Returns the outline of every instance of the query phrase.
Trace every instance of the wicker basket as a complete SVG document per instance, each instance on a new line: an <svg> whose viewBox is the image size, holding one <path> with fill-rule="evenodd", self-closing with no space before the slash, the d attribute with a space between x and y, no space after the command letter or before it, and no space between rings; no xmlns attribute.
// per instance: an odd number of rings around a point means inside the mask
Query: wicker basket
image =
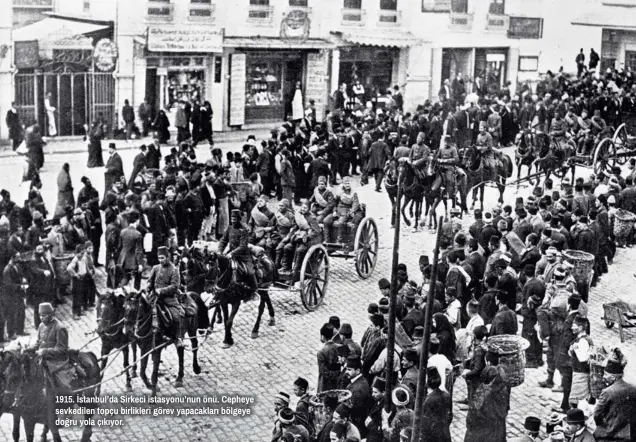
<svg viewBox="0 0 636 442"><path fill-rule="evenodd" d="M591 281L593 273L595 259L593 255L582 251L569 249L563 252L564 257L574 266L572 274L577 283L588 283Z"/></svg>
<svg viewBox="0 0 636 442"><path fill-rule="evenodd" d="M614 230L614 236L617 238L626 238L629 234L633 228L636 221L636 215L633 213L619 208L615 215Z"/></svg>
<svg viewBox="0 0 636 442"><path fill-rule="evenodd" d="M523 384L525 379L525 350L530 346L527 340L516 335L498 335L487 339L487 346L489 351L498 354L499 358L499 365L503 370L504 374L503 379L504 383L510 387L515 387Z"/></svg>
<svg viewBox="0 0 636 442"><path fill-rule="evenodd" d="M589 360L590 366L590 393L593 398L598 398L603 390L606 386L603 379L604 377L604 370L608 354L604 347L601 346L596 348L591 352Z"/></svg>
<svg viewBox="0 0 636 442"><path fill-rule="evenodd" d="M71 281L71 277L67 269L68 266L74 258L74 254L66 254L62 255L53 257L54 267L56 278L57 283L61 285L66 286L70 285Z"/></svg>

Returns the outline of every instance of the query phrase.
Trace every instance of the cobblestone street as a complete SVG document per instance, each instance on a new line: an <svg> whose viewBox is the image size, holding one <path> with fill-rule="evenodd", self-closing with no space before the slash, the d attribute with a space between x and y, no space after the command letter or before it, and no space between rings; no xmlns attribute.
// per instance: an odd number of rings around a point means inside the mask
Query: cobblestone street
<svg viewBox="0 0 636 442"><path fill-rule="evenodd" d="M311 388L315 389L317 375L316 352L321 347L319 330L332 314L353 325L353 339L358 341L368 324L366 305L379 299L377 280L383 277L390 278L391 255L394 230L390 229L390 205L386 193L374 193L372 184L364 187L354 186L363 202L367 203L367 215L376 219L380 235L380 252L375 271L371 278L362 281L358 278L352 261L332 259L329 290L325 300L318 310L312 313L305 312L297 292L275 292L272 297L276 314L276 326L268 327L265 315L259 339L251 339L250 334L257 312L258 302L252 301L242 306L234 325L235 346L226 350L221 348L222 332L219 325L202 346L198 356L203 372L195 376L190 367L192 353L186 352L186 374L183 388L176 389L173 385L177 370L177 359L174 347L164 350L159 382L162 396L180 395L231 394L252 395L255 399L250 415L245 417L209 416L201 417L125 417L125 426L118 428L95 427L92 440L101 442L222 441L269 441L274 417L272 402L274 394L279 391L292 392L293 382L299 375L308 378ZM618 329L608 329L601 319L603 312L602 304L617 299L630 299L634 294L636 248L619 250L609 272L590 293L589 316L592 327L591 337L597 345L620 345L630 360L626 370L627 381L636 379L636 343L633 332L626 330L626 342L621 344ZM513 389L508 424L509 437L520 434L525 416L533 414L545 421L553 407L559 404L561 396L536 385L547 375L545 367L526 370L525 384ZM400 261L407 264L411 279L421 281L417 264L420 253L433 257L434 231L424 230L414 233L403 225L401 234ZM49 211L53 210L56 195L55 178L63 162L69 162L76 192L79 188L86 155L55 155L48 157L43 175L45 199ZM79 321L73 321L68 302L58 310L58 315L69 329L71 346L77 349L96 335L90 333L96 328L95 313L91 311ZM18 159L9 158L0 163L0 186L11 190L15 200L21 202L17 194ZM455 403L452 430L453 441L463 441L466 414ZM125 395L125 377L121 376L103 386L102 395ZM0 441L11 441L12 417L4 414L0 419ZM79 441L81 433L81 427L60 430L64 441ZM101 196L103 189L103 168L88 171ZM120 355L105 373L106 379L121 371L122 363ZM497 191L487 187L485 209L489 209L496 201ZM454 399L464 399L466 389L463 380L457 380ZM130 173L132 156L137 152L122 152L126 174ZM133 382L134 395L149 394L137 377ZM516 195L514 187L508 187L505 195L506 203L512 204ZM99 355L100 345L98 339L86 347ZM27 331L33 331L32 313L30 308L27 313ZM207 146L197 149L204 160L208 155ZM473 218L467 217L463 222L466 232ZM520 196L529 195L528 187L520 189ZM38 425L35 432L38 438L42 427ZM241 146L236 144L231 147L235 150Z"/></svg>

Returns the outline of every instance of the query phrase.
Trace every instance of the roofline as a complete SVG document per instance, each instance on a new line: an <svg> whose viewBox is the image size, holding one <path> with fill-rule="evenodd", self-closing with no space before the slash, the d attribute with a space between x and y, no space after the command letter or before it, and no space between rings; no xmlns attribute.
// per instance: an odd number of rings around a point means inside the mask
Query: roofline
<svg viewBox="0 0 636 442"><path fill-rule="evenodd" d="M84 23L99 25L103 25L113 27L115 22L111 20L102 20L84 16L67 15L54 12L50 12L45 12L44 15L53 18L65 19L66 20Z"/></svg>

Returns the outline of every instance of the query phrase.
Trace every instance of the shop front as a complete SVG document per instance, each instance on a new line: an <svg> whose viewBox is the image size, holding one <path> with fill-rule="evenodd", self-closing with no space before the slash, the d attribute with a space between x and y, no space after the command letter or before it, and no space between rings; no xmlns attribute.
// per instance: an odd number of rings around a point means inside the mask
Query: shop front
<svg viewBox="0 0 636 442"><path fill-rule="evenodd" d="M509 48L480 48L445 48L442 50L441 81L448 79L452 80L461 73L467 85L467 91L472 92L472 85L477 77L481 78L490 93L494 93L504 86L507 79L508 67L508 58Z"/></svg>
<svg viewBox="0 0 636 442"><path fill-rule="evenodd" d="M370 99L370 97L384 96L392 85L393 69L397 62L400 50L397 48L381 48L369 46L359 46L355 47L341 47L340 53L339 82L347 84L349 89L358 79L364 87L365 91L365 99Z"/></svg>
<svg viewBox="0 0 636 442"><path fill-rule="evenodd" d="M222 70L222 43L223 33L204 28L190 27L186 29L150 28L148 38L148 51L146 59L145 97L152 110L164 109L171 124L174 127L174 119L179 102L186 101L192 105L210 102L214 111L213 118L213 128L220 128L222 121L222 85L223 81Z"/></svg>
<svg viewBox="0 0 636 442"><path fill-rule="evenodd" d="M236 38L226 38L225 45L230 53L229 117L228 126L255 125L282 121L294 118L292 103L298 95L305 109L310 99L314 101L318 118L322 119L326 106L328 91L328 42L317 39L308 39L298 43L276 38Z"/></svg>
<svg viewBox="0 0 636 442"><path fill-rule="evenodd" d="M79 22L58 18L47 18L14 31L15 44L14 63L17 70L14 77L14 101L22 122L27 125L38 123L46 136L71 136L84 135L84 126L98 117L112 126L115 118L114 100L115 96L115 82L113 72L117 58L117 49L112 40L112 28L107 24L100 22Z"/></svg>

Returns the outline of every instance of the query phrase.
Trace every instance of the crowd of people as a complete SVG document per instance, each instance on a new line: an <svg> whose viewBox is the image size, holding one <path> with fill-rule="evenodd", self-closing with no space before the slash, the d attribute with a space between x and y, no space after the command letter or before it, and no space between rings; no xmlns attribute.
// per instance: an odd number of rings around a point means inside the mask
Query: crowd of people
<svg viewBox="0 0 636 442"><path fill-rule="evenodd" d="M138 289L149 266L166 262L168 252L201 240L220 241L220 251L243 263L254 285L253 250L262 248L282 274L298 279L300 257L313 243L346 244L365 213L365 206L351 186L351 176L359 175L363 186L374 176L376 191L381 192L387 161L398 156L414 163L453 157L453 150L475 144L482 132L489 132L493 145L511 145L519 131L529 128L557 137L562 130L585 142L636 109L631 93L636 90L631 72L610 71L602 75L582 72L578 78L549 73L533 91L523 84L515 97L505 90L476 90L477 100L471 101L460 77L443 85L438 102L421 104L414 113L403 113L399 87L387 107L341 99L320 125L310 104L301 120L285 123L259 144L251 135L240 151L224 154L210 142L211 160L198 161L184 102L179 105L186 122L179 129L177 146L161 152L167 137L159 135L151 145L141 145L127 176L115 143L109 144L105 172L105 187L102 195L85 176L76 198L68 163L58 175L58 202L50 214L41 195L40 162L30 168L31 189L22 207L3 189L0 205L0 267L2 271L2 340L24 333L25 302L61 304L69 290L75 319L95 305L95 270L105 265L110 289L131 283ZM621 380L626 358L614 351L605 368L608 387L596 396L590 388L590 357L593 347L587 315L590 288L607 272L618 247L632 246L633 231L615 232L617 210L636 212L635 175L622 177L620 167L609 174L563 182L557 191L549 179L527 199L474 214L475 222L465 231L457 209L442 227L441 260L435 286L429 291L432 266L425 254L419 264L424 282L419 286L410 279L405 264L398 266L397 344L393 367L386 367L390 282L379 280L380 300L368 306L370 326L356 343L351 325L333 316L320 330L319 377L315 385L300 377L293 386L299 403L292 412L290 395L282 391L276 398L277 415L272 440L387 441L410 440L420 352L429 352L428 393L424 407L424 440L450 441L454 385L462 377L468 385L465 441L505 441L510 392L497 354L487 348L493 336L521 334L530 344L526 351L527 369L548 366L548 377L540 386L564 393L558 416L550 421L549 441L584 434L587 409L594 405L595 432L587 440L628 440L636 410L634 387ZM308 393L312 386L318 393L336 389L350 390L351 399L343 404L327 393L323 405L327 416L318 432ZM596 258L591 281L574 278L566 249L585 251ZM429 348L421 348L426 305L433 309L433 333ZM389 397L385 397L386 370L392 370L400 381ZM538 437L537 416L525 420L529 438ZM391 402L391 413L383 412L385 402ZM34 308L34 323L39 324L38 309ZM555 372L559 370L561 385L556 385ZM100 264L102 241L106 251Z"/></svg>

